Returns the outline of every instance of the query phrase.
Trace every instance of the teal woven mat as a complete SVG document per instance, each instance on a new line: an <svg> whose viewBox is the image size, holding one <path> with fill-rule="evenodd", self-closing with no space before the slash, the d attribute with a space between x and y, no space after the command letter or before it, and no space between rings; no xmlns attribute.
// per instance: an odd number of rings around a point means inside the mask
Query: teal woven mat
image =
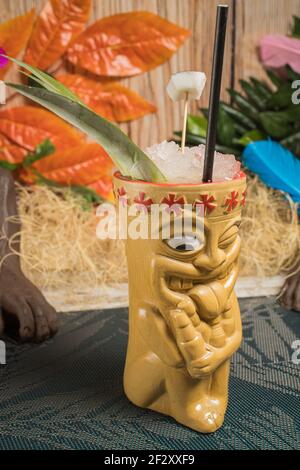
<svg viewBox="0 0 300 470"><path fill-rule="evenodd" d="M11 341L7 342L7 366L0 365L0 449L158 449L170 450L217 449L299 449L300 425L299 365L294 364L291 360L293 340L300 339L300 314L283 311L272 299L241 300L244 332L243 345L233 359L232 366L229 407L223 427L214 434L201 435L176 423L170 418L138 408L129 403L123 393L122 378L127 338L127 309L98 312L76 313L63 316L63 325L57 337L43 345L17 345Z"/></svg>

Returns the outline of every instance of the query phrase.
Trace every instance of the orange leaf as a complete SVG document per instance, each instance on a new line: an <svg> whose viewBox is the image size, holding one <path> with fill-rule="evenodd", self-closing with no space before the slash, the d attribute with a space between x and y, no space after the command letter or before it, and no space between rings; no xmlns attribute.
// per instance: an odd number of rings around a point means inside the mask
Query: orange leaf
<svg viewBox="0 0 300 470"><path fill-rule="evenodd" d="M41 69L46 70L61 57L71 43L83 29L89 15L91 0L49 0L44 7L37 21L35 26L25 54L24 61Z"/></svg>
<svg viewBox="0 0 300 470"><path fill-rule="evenodd" d="M26 150L13 144L10 140L5 137L0 135L0 160L5 160L11 163L17 163L21 162L26 154Z"/></svg>
<svg viewBox="0 0 300 470"><path fill-rule="evenodd" d="M14 18L0 25L0 47L4 49L7 55L14 57L18 56L21 51L25 46L31 34L35 15L35 10L33 9L25 14ZM12 63L8 62L6 66L0 69L0 79L2 79Z"/></svg>
<svg viewBox="0 0 300 470"><path fill-rule="evenodd" d="M112 177L110 176L103 176L102 178L95 182L88 185L89 188L92 189L98 194L108 201L113 202L115 202L115 198L113 192L113 188Z"/></svg>
<svg viewBox="0 0 300 470"><path fill-rule="evenodd" d="M83 102L100 115L112 121L119 122L124 122L139 118L146 114L156 112L156 107L152 104L133 91L123 86L119 83L115 81L105 82L100 83L95 80L89 79L83 76L74 74L67 74L56 77L58 80L68 87L81 98Z"/></svg>
<svg viewBox="0 0 300 470"><path fill-rule="evenodd" d="M17 145L28 151L34 150L36 146L46 139L50 139L55 146L57 150L62 150L73 146L80 145L84 139L83 135L62 120L51 113L43 109L31 106L20 106L22 107L11 108L7 110L0 111L0 133L8 138L12 143Z"/></svg>
<svg viewBox="0 0 300 470"><path fill-rule="evenodd" d="M113 164L110 158L101 146L95 143L87 143L55 153L35 163L34 166L43 176L53 181L64 184L82 185L86 186L100 179L104 176L112 175Z"/></svg>
<svg viewBox="0 0 300 470"><path fill-rule="evenodd" d="M108 76L132 76L152 69L168 60L189 35L190 31L180 27L152 13L143 11L138 11L127 13L119 14L104 18L97 21L83 32L67 51L67 58L72 63L99 75Z"/></svg>

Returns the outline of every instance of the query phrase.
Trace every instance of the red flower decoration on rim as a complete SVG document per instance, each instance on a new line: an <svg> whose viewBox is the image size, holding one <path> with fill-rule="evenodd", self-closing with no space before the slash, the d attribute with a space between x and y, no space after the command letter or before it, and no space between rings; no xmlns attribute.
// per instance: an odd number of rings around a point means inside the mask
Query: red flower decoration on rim
<svg viewBox="0 0 300 470"><path fill-rule="evenodd" d="M216 201L216 200L213 195L209 196L208 194L202 194L201 196L200 194L200 199L196 199L194 203L194 205L197 209L197 205L201 205L201 210L203 207L204 213L204 215L213 211L217 206L218 205L213 203Z"/></svg>
<svg viewBox="0 0 300 470"><path fill-rule="evenodd" d="M232 191L230 197L226 199L225 204L227 207L227 212L231 212L238 204L238 192L236 191Z"/></svg>
<svg viewBox="0 0 300 470"><path fill-rule="evenodd" d="M142 192L140 192L138 197L135 197L134 200L139 209L143 210L144 212L148 212L150 208L153 203L153 200L150 198L146 198L146 193Z"/></svg>
<svg viewBox="0 0 300 470"><path fill-rule="evenodd" d="M180 208L185 204L185 200L183 196L176 197L176 193L170 193L161 200L161 204L165 204L168 206L165 210L169 213L173 210L176 216L180 213Z"/></svg>
<svg viewBox="0 0 300 470"><path fill-rule="evenodd" d="M122 188L118 188L117 192L117 196L119 201L123 206L124 207L128 205L129 204L129 200L127 194L127 193L124 187L120 187Z"/></svg>
<svg viewBox="0 0 300 470"><path fill-rule="evenodd" d="M240 203L242 207L245 207L246 203L246 192L247 194L246 190L242 192L242 198Z"/></svg>

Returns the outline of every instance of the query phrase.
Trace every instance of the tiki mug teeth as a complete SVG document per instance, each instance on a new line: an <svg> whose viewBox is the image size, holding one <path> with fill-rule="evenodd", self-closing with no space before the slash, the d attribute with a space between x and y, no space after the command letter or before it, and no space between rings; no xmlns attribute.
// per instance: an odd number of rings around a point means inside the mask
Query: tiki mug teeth
<svg viewBox="0 0 300 470"><path fill-rule="evenodd" d="M159 223L158 237L149 229L147 238L128 236L126 242L129 282L129 338L124 377L125 392L130 401L138 406L151 409L171 416L180 423L200 432L208 433L216 430L222 425L227 406L230 359L239 346L242 336L239 306L233 289L237 278L240 241L238 230L246 193L246 177L242 172L234 180L204 184L159 184L128 180L117 173L114 177L114 189L119 205L128 209L127 224L131 223L134 218L130 210L135 209L151 224L154 215L153 208L160 204L166 212L173 212L168 219L172 228L167 239L163 231L163 223ZM190 218L189 233L184 226L182 234L177 236L175 221L179 215Z"/></svg>

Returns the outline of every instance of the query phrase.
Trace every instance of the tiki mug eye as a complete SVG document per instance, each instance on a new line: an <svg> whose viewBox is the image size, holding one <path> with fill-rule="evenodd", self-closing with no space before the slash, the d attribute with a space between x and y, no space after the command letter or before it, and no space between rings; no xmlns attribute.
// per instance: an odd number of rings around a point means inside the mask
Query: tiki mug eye
<svg viewBox="0 0 300 470"><path fill-rule="evenodd" d="M236 239L238 235L238 232L239 222L232 226L220 237L219 242L219 248L224 249L233 243Z"/></svg>
<svg viewBox="0 0 300 470"><path fill-rule="evenodd" d="M196 251L202 248L204 244L202 239L201 241L198 237L197 237L193 235L191 236L176 237L165 240L165 243L171 248L179 252L189 252Z"/></svg>

